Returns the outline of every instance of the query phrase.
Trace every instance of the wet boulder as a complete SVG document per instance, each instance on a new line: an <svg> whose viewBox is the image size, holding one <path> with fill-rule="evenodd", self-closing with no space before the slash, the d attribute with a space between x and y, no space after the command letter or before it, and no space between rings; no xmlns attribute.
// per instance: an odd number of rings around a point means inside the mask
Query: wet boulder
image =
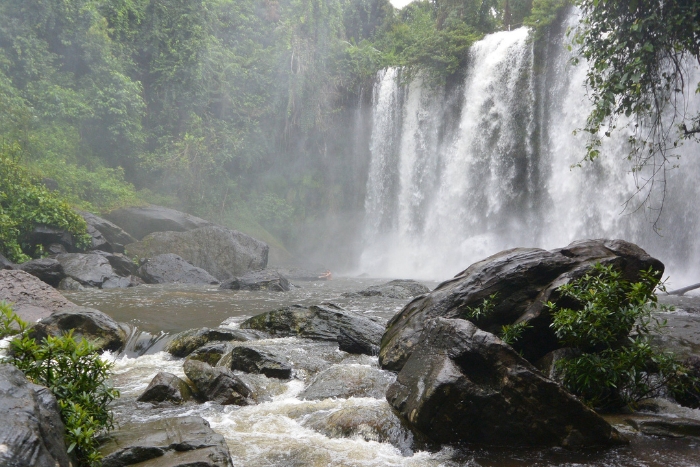
<svg viewBox="0 0 700 467"><path fill-rule="evenodd" d="M76 211L81 215L88 225L88 232L92 237L92 244L90 249L118 253L124 253L124 246L137 240L114 223L91 213L83 211Z"/></svg>
<svg viewBox="0 0 700 467"><path fill-rule="evenodd" d="M0 254L0 270L6 270L13 269L15 265L5 257L4 256Z"/></svg>
<svg viewBox="0 0 700 467"><path fill-rule="evenodd" d="M234 346L231 342L216 342L216 341L204 345L198 348L188 355L187 358L204 362L212 366L216 366L221 359L226 355L230 353Z"/></svg>
<svg viewBox="0 0 700 467"><path fill-rule="evenodd" d="M330 411L317 411L304 418L301 423L304 427L312 429L330 438L358 438L368 441L393 444L405 456L413 455L414 436L407 424L399 417L395 413L385 401L377 401L377 403L355 405Z"/></svg>
<svg viewBox="0 0 700 467"><path fill-rule="evenodd" d="M260 339L270 336L268 334L252 330L247 330L220 328L213 329L207 328L199 328L185 331L174 336L164 350L176 357L185 357L201 347L207 344L215 342L224 342L237 341L242 342Z"/></svg>
<svg viewBox="0 0 700 467"><path fill-rule="evenodd" d="M171 231L174 232L183 232L214 224L205 220L177 210L155 205L147 205L145 206L134 206L117 209L110 212L105 215L106 218L137 239L142 239L150 233Z"/></svg>
<svg viewBox="0 0 700 467"><path fill-rule="evenodd" d="M265 269L266 270L252 271L241 276L233 278L222 283L219 288L233 290L244 290L257 291L261 290L270 291L282 292L290 290L290 285L287 279L277 271Z"/></svg>
<svg viewBox="0 0 700 467"><path fill-rule="evenodd" d="M241 324L241 329L254 329L267 332L273 335L284 336L297 336L316 340L339 341L339 335L344 341L353 343L347 349L370 355L376 355L381 337L384 330L383 326L359 313L346 310L334 304L326 303L320 305L306 306L296 305L260 314L245 321Z"/></svg>
<svg viewBox="0 0 700 467"><path fill-rule="evenodd" d="M225 405L253 405L254 389L230 370L221 366L213 367L206 363L197 360L187 359L184 364L184 370L185 374L193 383L201 395L207 400L216 402Z"/></svg>
<svg viewBox="0 0 700 467"><path fill-rule="evenodd" d="M306 389L301 393L299 397L306 400L319 400L330 398L367 397L379 399L383 398L389 385L395 381L395 375L385 371L365 365L352 364L350 365L336 365L317 374Z"/></svg>
<svg viewBox="0 0 700 467"><path fill-rule="evenodd" d="M62 279L66 278L66 274L63 267L60 262L55 259L49 258L42 258L38 259L34 259L21 264L16 265L15 269L24 271L36 277L54 287L58 286Z"/></svg>
<svg viewBox="0 0 700 467"><path fill-rule="evenodd" d="M33 323L50 315L55 311L76 306L52 287L38 278L26 272L18 270L0 270L0 296L2 300L12 303L14 312L26 322Z"/></svg>
<svg viewBox="0 0 700 467"><path fill-rule="evenodd" d="M269 249L268 245L240 232L215 225L211 225L184 232L178 232L172 231L151 233L140 241L126 246L130 255L136 255L142 258L148 258L163 254L170 253L176 254L191 264L208 272L220 281L225 281L253 270L264 269L267 264Z"/></svg>
<svg viewBox="0 0 700 467"><path fill-rule="evenodd" d="M124 424L104 437L100 450L103 456L102 467L123 467L137 464L143 467L151 466L170 467L233 467L229 450L223 437L211 429L207 421L197 416L162 418L150 421Z"/></svg>
<svg viewBox="0 0 700 467"><path fill-rule="evenodd" d="M28 242L32 245L42 245L46 251L53 245L52 249L59 246L70 252L79 251L75 244L75 240L70 232L60 228L43 224L37 224L34 227L28 237Z"/></svg>
<svg viewBox="0 0 700 467"><path fill-rule="evenodd" d="M283 355L263 349L239 345L232 348L230 352L219 361L218 365L235 370L256 374L263 374L268 377L283 379L289 379L292 375L292 367L288 361Z"/></svg>
<svg viewBox="0 0 700 467"><path fill-rule="evenodd" d="M9 364L0 364L0 412L2 419L0 426L0 465L15 467L67 467L72 466L64 440L65 427L61 419L57 401L49 389L30 383L21 371Z"/></svg>
<svg viewBox="0 0 700 467"><path fill-rule="evenodd" d="M116 274L122 277L138 276L139 265L135 262L123 254L119 253L114 253L103 251L95 251L94 254L97 254L107 259L113 270Z"/></svg>
<svg viewBox="0 0 700 467"><path fill-rule="evenodd" d="M123 348L126 341L127 333L120 325L106 314L91 308L75 306L71 308L66 308L56 311L35 324L31 331L31 335L38 341L48 336L60 336L72 330L74 337L86 339L93 344L97 350L106 351L117 351Z"/></svg>
<svg viewBox="0 0 700 467"><path fill-rule="evenodd" d="M379 285L371 286L361 291L355 292L343 293L342 295L346 297L367 297L380 296L395 299L410 299L430 292L429 288L417 281L413 280L393 280L387 283Z"/></svg>
<svg viewBox="0 0 700 467"><path fill-rule="evenodd" d="M144 392L136 399L141 402L172 402L178 404L192 400L192 391L187 383L175 375L165 372L159 372L152 380Z"/></svg>
<svg viewBox="0 0 700 467"><path fill-rule="evenodd" d="M196 284L209 284L214 285L220 283L217 279L203 269L192 265L176 254L169 253L155 256L147 260L138 270L139 275L146 283L155 284L173 283Z"/></svg>
<svg viewBox="0 0 700 467"><path fill-rule="evenodd" d="M113 288L118 284L124 287L128 287L129 282L120 281L120 276L116 274L108 259L101 255L97 254L73 253L67 253L56 256L56 260L60 262L67 276L85 286L102 288L105 283L108 284L107 288Z"/></svg>
<svg viewBox="0 0 700 467"><path fill-rule="evenodd" d="M639 280L639 271L651 268L663 272L663 264L635 245L621 240L585 240L575 242L564 248L549 251L531 248L518 248L501 252L474 264L453 278L441 284L429 294L415 299L405 306L403 310L390 320L382 340L379 357L382 367L396 371L400 370L419 341L425 322L436 317L466 319L469 309L481 306L488 297L495 296L493 312L475 322L479 327L489 332L498 333L503 325L526 322L530 325L516 342L516 350L522 352L529 361L534 362L560 345L550 326L551 318L546 302L565 303L557 290L559 286L581 277L597 263L611 265L621 271L623 278L630 281ZM567 302L565 306L577 306Z"/></svg>
<svg viewBox="0 0 700 467"><path fill-rule="evenodd" d="M495 336L464 320L436 318L425 323L423 333L407 361L386 393L387 400L410 425L437 443L467 443L514 446L555 446L574 447L617 444L622 439L616 430L557 383L544 377L535 367Z"/></svg>

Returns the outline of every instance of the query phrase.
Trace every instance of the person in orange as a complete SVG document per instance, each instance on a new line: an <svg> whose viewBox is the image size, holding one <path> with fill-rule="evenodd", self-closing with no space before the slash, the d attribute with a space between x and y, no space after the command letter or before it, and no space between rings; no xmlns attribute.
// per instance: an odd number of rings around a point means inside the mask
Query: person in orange
<svg viewBox="0 0 700 467"><path fill-rule="evenodd" d="M326 270L323 274L319 276L319 279L332 280L332 274L330 270Z"/></svg>

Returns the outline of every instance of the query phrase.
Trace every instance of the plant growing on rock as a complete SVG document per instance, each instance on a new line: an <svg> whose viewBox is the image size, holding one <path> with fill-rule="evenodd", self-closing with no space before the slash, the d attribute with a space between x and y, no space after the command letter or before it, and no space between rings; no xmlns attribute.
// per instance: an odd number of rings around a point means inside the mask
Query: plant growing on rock
<svg viewBox="0 0 700 467"><path fill-rule="evenodd" d="M21 370L32 382L48 387L56 397L65 427L65 438L69 453L74 451L81 466L95 467L101 465L101 456L98 450L98 435L113 428L113 416L108 404L119 396L119 392L107 384L112 364L101 359L92 344L85 340L73 338L72 332L59 337L49 336L38 343L24 332L28 325L18 317L7 303L0 301L0 337L17 334L18 330L22 333L10 343L10 356L6 361Z"/></svg>
<svg viewBox="0 0 700 467"><path fill-rule="evenodd" d="M474 307L467 306L464 316L466 320L478 325L479 320L487 318L493 315L496 305L496 300L499 294L495 293L483 300L480 306ZM497 334L500 339L507 344L512 346L515 342L519 340L525 330L532 327L527 321L503 325Z"/></svg>
<svg viewBox="0 0 700 467"><path fill-rule="evenodd" d="M655 292L663 289L663 284L659 282L660 273L651 269L641 272L639 281L632 283L622 278L622 274L611 266L596 264L590 273L559 288L560 294L580 305L572 308L560 307L549 301L547 305L552 314L552 328L562 344L575 350L578 356L562 358L557 364L562 372L565 386L591 406L601 409L614 409L623 406L633 406L641 400L660 395L666 387L672 393L682 393L698 381L688 375L688 370L670 354L659 352L650 345L651 334L666 324L652 313L663 308L659 306Z"/></svg>

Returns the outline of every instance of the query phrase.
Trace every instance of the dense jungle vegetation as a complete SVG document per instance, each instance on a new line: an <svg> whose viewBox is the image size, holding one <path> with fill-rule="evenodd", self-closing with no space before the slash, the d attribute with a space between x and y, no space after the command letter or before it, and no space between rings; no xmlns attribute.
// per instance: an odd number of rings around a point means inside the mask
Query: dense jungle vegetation
<svg viewBox="0 0 700 467"><path fill-rule="evenodd" d="M59 193L72 204L98 213L126 203L154 202L179 208L251 233L269 242L294 243L295 227L327 214L361 209L363 194L356 191L358 173L351 119L360 102L371 99L371 83L380 68L399 64L409 71L424 70L438 83L459 72L470 44L487 33L504 28L549 21L565 0L446 0L418 1L399 11L384 0L9 0L0 2L0 142L3 159L22 165L34 177L53 179Z"/></svg>

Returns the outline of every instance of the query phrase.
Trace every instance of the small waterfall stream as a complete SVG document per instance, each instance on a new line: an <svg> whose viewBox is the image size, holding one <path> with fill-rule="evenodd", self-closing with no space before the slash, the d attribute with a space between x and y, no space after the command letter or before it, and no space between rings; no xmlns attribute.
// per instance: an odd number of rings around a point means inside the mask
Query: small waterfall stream
<svg viewBox="0 0 700 467"><path fill-rule="evenodd" d="M490 35L472 46L460 97L460 116L449 111L444 89L432 89L419 76L407 84L401 84L401 70L389 69L380 73L375 86L370 168L365 206L364 250L360 260L361 271L389 277L447 278L486 256L514 246L556 248L580 238L615 237L635 242L666 263L673 284L696 281L700 272L699 230L693 205L699 194L697 149L689 145L681 150L680 168L667 172L666 199L660 222L660 235L651 226L658 213L649 209L636 210L635 183L630 170L628 136L621 121L612 138L605 138L601 159L572 169L585 155L586 137L573 131L583 126L590 107L584 84L586 64L572 65L565 46L564 28L549 38L549 44L540 52L527 27ZM649 193L656 206L660 202L659 184ZM568 20L573 27L578 19L573 13Z"/></svg>

